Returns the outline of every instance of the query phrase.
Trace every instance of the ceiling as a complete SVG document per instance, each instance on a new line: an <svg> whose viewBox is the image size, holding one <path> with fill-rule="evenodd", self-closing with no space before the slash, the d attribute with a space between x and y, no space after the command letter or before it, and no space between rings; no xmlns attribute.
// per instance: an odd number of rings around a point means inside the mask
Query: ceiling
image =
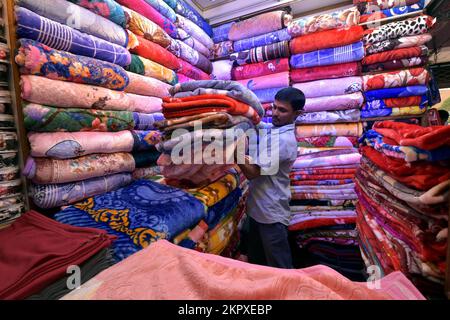
<svg viewBox="0 0 450 320"><path fill-rule="evenodd" d="M296 16L314 14L318 12L323 12L327 10L336 10L336 8L344 6L351 6L353 0L185 0L190 4L197 8L200 13L208 20L211 25L217 25L232 20L255 14L261 11L265 11L277 8L288 7L292 7L292 13Z"/></svg>

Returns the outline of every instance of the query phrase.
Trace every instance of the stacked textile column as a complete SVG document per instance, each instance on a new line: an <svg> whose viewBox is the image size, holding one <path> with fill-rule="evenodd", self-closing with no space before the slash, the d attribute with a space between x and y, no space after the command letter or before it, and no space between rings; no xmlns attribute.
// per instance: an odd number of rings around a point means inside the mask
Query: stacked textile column
<svg viewBox="0 0 450 320"><path fill-rule="evenodd" d="M287 28L293 38L290 43L291 55L291 79L294 87L302 90L306 97L305 113L297 119L296 133L298 142L298 159L294 164L291 176L292 201L291 206L292 216L289 228L294 234L298 245L310 260L310 264L325 264L353 279L364 280L364 265L359 252L356 230L356 214L354 205L357 198L354 188L354 177L361 157L356 148L358 137L363 133L363 127L360 121L360 108L363 103L361 70L360 61L364 58L363 35L363 28L359 26L359 11L354 7L342 11L305 18L295 21Z"/></svg>
<svg viewBox="0 0 450 320"><path fill-rule="evenodd" d="M160 77L159 79L173 85L179 81L183 82L191 80L208 80L212 71L212 65L209 59L213 46L213 42L210 36L204 31L208 29L206 24L204 30L197 25L185 11L175 10L162 0L117 0L122 4L123 8L130 18L128 29L130 38L129 47L133 57L129 70L134 72L148 75L154 77ZM176 4L181 7L181 1Z"/></svg>
<svg viewBox="0 0 450 320"><path fill-rule="evenodd" d="M289 41L291 37L285 27L292 21L292 16L283 11L272 11L239 22L235 22L214 28L214 40L223 42L215 43L214 59L225 59L213 62L213 78L221 80L235 80L254 92L266 109L274 100L275 93L289 85Z"/></svg>
<svg viewBox="0 0 450 320"><path fill-rule="evenodd" d="M31 195L36 205L42 208L52 208L74 203L89 197L116 189L132 182L132 173L136 168L147 167L155 164L159 153L154 146L159 141L160 135L153 125L155 121L163 119L161 112L162 97L167 95L169 86L155 79L138 77L126 72L124 68L131 63L131 56L127 48L129 38L126 30L127 16L120 5L113 1L78 2L88 8L63 0L51 1L20 0L15 10L20 48L15 59L20 68L25 128L29 131L30 155L24 169L24 175L32 181ZM110 14L100 10L106 17L96 14L103 5L108 5Z"/></svg>
<svg viewBox="0 0 450 320"><path fill-rule="evenodd" d="M376 120L386 117L417 116L426 113L427 107L433 104L431 92L428 86L431 80L429 72L424 68L428 60L428 48L424 45L433 38L429 32L437 20L429 16L423 15L416 17L389 23L366 31L363 39L366 49L366 57L362 60L364 76L364 87L366 102L362 109L362 118Z"/></svg>
<svg viewBox="0 0 450 320"><path fill-rule="evenodd" d="M185 230L173 241L183 246L216 254L224 253L229 256L235 256L239 239L238 227L244 215L248 187L248 183L242 174L234 166L234 150L244 143L247 131L259 123L264 112L258 99L252 92L236 82L212 80L189 82L176 85L171 90L172 98L164 98L163 113L166 119L156 125L164 134L163 141L156 147L163 153L158 161L165 179L166 184L186 189L203 202L207 209L207 214L197 226ZM177 160L175 157L180 155L180 148L182 148L182 159ZM217 143L212 154L210 148ZM214 137L213 144L206 143Z"/></svg>
<svg viewBox="0 0 450 320"><path fill-rule="evenodd" d="M9 58L10 50L7 44L0 42L0 229L8 226L16 220L25 210L25 206L22 191L22 185L20 175L18 150L19 146L18 140L11 96L11 85L13 81L9 78L10 72L10 66L8 62ZM2 8L0 7L0 13Z"/></svg>
<svg viewBox="0 0 450 320"><path fill-rule="evenodd" d="M357 208L357 220L361 249L366 265L376 272L377 276L381 277L395 271L402 271L425 295L442 297L444 290L443 286L445 278L448 229L448 210L450 182L449 162L450 158L450 128L445 126L421 127L417 125L390 121L382 121L375 124L372 130L367 131L361 139L362 162L357 174L356 185L359 201Z"/></svg>

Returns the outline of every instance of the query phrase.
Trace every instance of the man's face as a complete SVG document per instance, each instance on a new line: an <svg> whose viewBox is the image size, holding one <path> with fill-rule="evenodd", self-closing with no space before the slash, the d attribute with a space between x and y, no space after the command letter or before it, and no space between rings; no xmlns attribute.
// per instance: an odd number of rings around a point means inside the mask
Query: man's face
<svg viewBox="0 0 450 320"><path fill-rule="evenodd" d="M293 123L299 115L301 113L298 111L294 111L290 104L291 103L276 100L275 101L272 106L272 124L275 126L279 127Z"/></svg>

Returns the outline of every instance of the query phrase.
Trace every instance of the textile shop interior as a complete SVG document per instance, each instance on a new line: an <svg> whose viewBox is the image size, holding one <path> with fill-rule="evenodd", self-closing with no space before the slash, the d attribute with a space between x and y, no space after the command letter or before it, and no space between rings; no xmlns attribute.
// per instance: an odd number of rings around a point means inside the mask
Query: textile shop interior
<svg viewBox="0 0 450 320"><path fill-rule="evenodd" d="M447 299L450 295L448 230L450 175L450 130L443 110L450 110L450 49L449 2L441 0L296 0L270 1L246 0L2 0L0 39L0 299L389 299ZM225 138L229 132L270 126L276 93L289 85L302 91L306 98L304 111L295 121L297 156L290 173L291 214L288 232L295 271L246 263L249 226L246 202L253 189L241 169L234 162L180 164L171 157L175 149L207 151L206 143L196 149L191 139L206 137L206 128ZM79 266L81 289L68 288L68 266ZM222 147L232 155L239 146L239 138ZM367 285L376 279L380 285ZM182 128L183 135L172 134Z"/></svg>

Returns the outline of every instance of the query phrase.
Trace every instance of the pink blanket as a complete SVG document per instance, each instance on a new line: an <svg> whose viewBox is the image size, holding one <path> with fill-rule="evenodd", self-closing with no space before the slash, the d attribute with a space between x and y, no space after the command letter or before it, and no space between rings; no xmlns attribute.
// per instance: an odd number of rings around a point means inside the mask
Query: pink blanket
<svg viewBox="0 0 450 320"><path fill-rule="evenodd" d="M101 273L83 285L78 289L63 297L64 300L162 300L166 299L177 300L283 300L351 300L399 299L424 300L424 298L408 279L401 272L395 272L380 280L379 286L369 287L367 283L353 282L326 266L317 266L296 270L284 270L250 264L218 256L198 252L180 247L163 240L161 240Z"/></svg>
<svg viewBox="0 0 450 320"><path fill-rule="evenodd" d="M307 98L305 104L304 108L305 112L310 112L331 111L340 110L359 109L363 105L364 101L364 97L362 93L358 91L358 93L347 94L331 96L327 96L314 98Z"/></svg>
<svg viewBox="0 0 450 320"><path fill-rule="evenodd" d="M129 79L129 85L125 88L125 92L139 95L147 96L151 96L161 98L170 96L169 91L170 85L161 81L157 79L134 73L130 72L127 72Z"/></svg>
<svg viewBox="0 0 450 320"><path fill-rule="evenodd" d="M250 79L237 81L246 87L251 90L267 89L272 88L289 87L289 72L283 72Z"/></svg>
<svg viewBox="0 0 450 320"><path fill-rule="evenodd" d="M300 90L304 93L307 98L314 98L328 96L343 95L357 92L362 91L362 77L343 77L345 78L331 79L326 79L314 81L299 83L292 85L296 88Z"/></svg>
<svg viewBox="0 0 450 320"><path fill-rule="evenodd" d="M48 79L48 78L36 76L21 76L21 80L22 98L30 102L51 106L65 108L75 108L94 109L118 111L133 111L143 113L154 113L162 111L162 100L159 98L129 94L100 87Z"/></svg>

